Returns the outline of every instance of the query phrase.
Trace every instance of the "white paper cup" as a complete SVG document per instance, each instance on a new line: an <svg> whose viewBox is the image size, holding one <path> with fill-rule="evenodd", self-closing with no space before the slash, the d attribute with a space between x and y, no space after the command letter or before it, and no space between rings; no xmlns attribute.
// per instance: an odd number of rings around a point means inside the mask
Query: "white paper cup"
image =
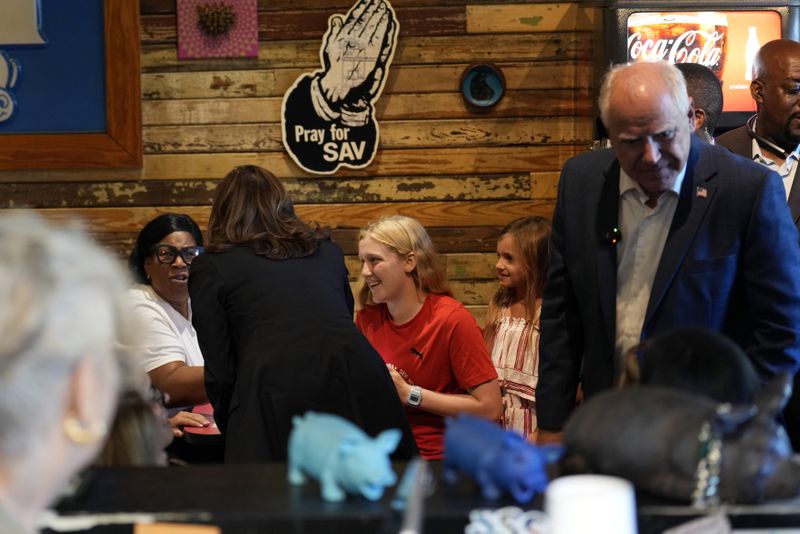
<svg viewBox="0 0 800 534"><path fill-rule="evenodd" d="M551 520L552 534L637 534L637 523L634 488L629 481L615 477L599 475L574 475L555 479L548 485L545 495L545 511Z"/></svg>

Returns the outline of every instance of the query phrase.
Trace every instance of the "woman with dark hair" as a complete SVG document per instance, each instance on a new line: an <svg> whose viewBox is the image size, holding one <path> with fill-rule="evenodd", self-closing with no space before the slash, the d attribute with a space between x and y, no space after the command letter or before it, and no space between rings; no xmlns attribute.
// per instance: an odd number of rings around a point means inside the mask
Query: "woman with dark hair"
<svg viewBox="0 0 800 534"><path fill-rule="evenodd" d="M231 171L217 187L209 223L209 247L193 264L190 282L193 316L205 362L206 389L225 440L226 462L285 461L293 417L309 410L331 413L346 417L372 435L389 428L400 428L404 435L395 456L408 458L416 449L401 404L384 363L353 323L353 299L341 250L314 228L295 215L291 202L278 178L257 166L240 166Z"/></svg>
<svg viewBox="0 0 800 534"><path fill-rule="evenodd" d="M203 426L209 424L201 415L181 412L179 408L207 402L204 384L203 357L197 342L197 335L191 323L191 311L188 288L189 267L203 250L203 236L198 226L189 216L180 214L163 214L150 221L141 231L129 259L129 266L137 283L129 292L134 314L145 330L140 347L144 357L144 369L149 374L152 384L166 395L169 416L177 416L171 422L180 425Z"/></svg>

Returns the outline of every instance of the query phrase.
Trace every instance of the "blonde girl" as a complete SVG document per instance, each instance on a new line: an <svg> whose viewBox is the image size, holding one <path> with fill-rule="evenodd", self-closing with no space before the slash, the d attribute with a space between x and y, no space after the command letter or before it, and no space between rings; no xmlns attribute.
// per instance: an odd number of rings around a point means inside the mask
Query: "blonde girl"
<svg viewBox="0 0 800 534"><path fill-rule="evenodd" d="M502 392L503 408L502 423L505 428L514 430L529 438L536 428L535 393L538 377L538 360L539 320L543 288L548 264L550 229L550 222L542 217L533 216L514 220L503 228L497 244L497 258L496 269L500 286L490 303L484 337L494 365L497 370Z"/></svg>
<svg viewBox="0 0 800 534"><path fill-rule="evenodd" d="M372 222L360 232L359 249L364 284L359 294L360 309L356 319L357 325L386 362L401 401L406 405L406 412L421 455L427 459L443 458L444 417L467 413L498 421L501 411L501 401L496 372L491 362L476 321L460 302L453 299L442 267L427 233L417 220L403 216L391 216Z"/></svg>

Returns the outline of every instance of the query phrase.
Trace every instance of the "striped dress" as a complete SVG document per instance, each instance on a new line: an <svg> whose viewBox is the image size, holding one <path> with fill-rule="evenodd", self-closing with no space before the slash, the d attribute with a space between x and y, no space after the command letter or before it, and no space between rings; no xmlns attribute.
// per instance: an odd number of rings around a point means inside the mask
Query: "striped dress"
<svg viewBox="0 0 800 534"><path fill-rule="evenodd" d="M504 428L515 430L527 438L536 428L535 391L538 379L539 355L538 349L539 335L538 311L536 321L527 321L523 318L510 318L508 309L503 309L499 320L495 321L495 334L491 357L497 371L502 393L503 405L502 423Z"/></svg>

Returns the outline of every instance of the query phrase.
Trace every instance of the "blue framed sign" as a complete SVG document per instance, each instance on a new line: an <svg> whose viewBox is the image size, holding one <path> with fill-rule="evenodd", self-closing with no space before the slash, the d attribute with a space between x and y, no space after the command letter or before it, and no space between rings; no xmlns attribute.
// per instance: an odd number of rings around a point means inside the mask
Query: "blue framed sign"
<svg viewBox="0 0 800 534"><path fill-rule="evenodd" d="M0 120L0 169L114 167L141 167L142 152L139 41L139 1L135 0L2 0L0 16L0 115L6 113L5 120ZM12 8L16 8L13 24L3 22Z"/></svg>
<svg viewBox="0 0 800 534"><path fill-rule="evenodd" d="M0 135L12 133L82 132L101 132L105 130L105 106L97 104L105 99L103 0L3 0L4 6L1 10L17 22L0 22L0 72L8 72L6 85L3 89L13 97L12 112L0 117Z"/></svg>

